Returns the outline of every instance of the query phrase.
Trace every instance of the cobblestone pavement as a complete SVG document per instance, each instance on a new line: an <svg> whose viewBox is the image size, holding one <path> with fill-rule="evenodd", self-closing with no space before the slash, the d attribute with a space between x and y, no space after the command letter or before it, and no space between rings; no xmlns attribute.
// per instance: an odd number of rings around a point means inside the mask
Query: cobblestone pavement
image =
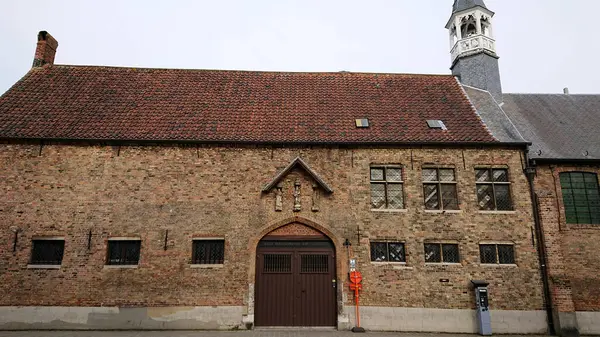
<svg viewBox="0 0 600 337"><path fill-rule="evenodd" d="M350 337L354 336L358 337L362 336L369 337L473 337L478 335L445 334L427 333L404 333L382 332L368 332L364 334L355 334L349 331L341 331L329 330L325 331L305 330L260 330L256 329L251 331L222 332L216 331L0 331L0 337ZM512 337L507 335L502 335L502 337Z"/></svg>

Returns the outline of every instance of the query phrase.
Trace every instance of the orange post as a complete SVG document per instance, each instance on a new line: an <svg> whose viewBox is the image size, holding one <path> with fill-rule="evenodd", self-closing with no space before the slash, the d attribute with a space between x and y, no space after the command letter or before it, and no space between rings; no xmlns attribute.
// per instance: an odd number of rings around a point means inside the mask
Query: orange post
<svg viewBox="0 0 600 337"><path fill-rule="evenodd" d="M364 328L360 328L360 324L359 301L359 292L362 288L362 284L360 283L362 280L362 276L360 272L356 271L352 271L350 274L350 280L351 282L349 286L351 290L354 290L355 298L355 303L356 323L356 327L352 328L352 332L365 332Z"/></svg>

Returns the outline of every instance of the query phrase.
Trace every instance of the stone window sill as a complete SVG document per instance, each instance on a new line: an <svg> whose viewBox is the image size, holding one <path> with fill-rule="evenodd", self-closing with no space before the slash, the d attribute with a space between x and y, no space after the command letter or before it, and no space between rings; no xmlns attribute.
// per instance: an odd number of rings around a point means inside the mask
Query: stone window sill
<svg viewBox="0 0 600 337"><path fill-rule="evenodd" d="M396 270L413 270L413 267L409 266L407 266L406 262L379 262L371 261L371 265L378 267L381 266L391 266Z"/></svg>
<svg viewBox="0 0 600 337"><path fill-rule="evenodd" d="M485 264L481 263L480 266L483 267L500 268L518 268L518 265L516 264Z"/></svg>
<svg viewBox="0 0 600 337"><path fill-rule="evenodd" d="M214 269L223 268L224 266L224 264L192 264L191 263L190 268L201 269Z"/></svg>
<svg viewBox="0 0 600 337"><path fill-rule="evenodd" d="M30 264L26 267L29 269L60 269L61 267L61 265L44 265Z"/></svg>
<svg viewBox="0 0 600 337"><path fill-rule="evenodd" d="M425 210L425 213L436 214L457 214L462 213L462 210Z"/></svg>
<svg viewBox="0 0 600 337"><path fill-rule="evenodd" d="M513 210L514 211L481 211L481 210L477 212L480 214L516 214L517 212Z"/></svg>
<svg viewBox="0 0 600 337"><path fill-rule="evenodd" d="M408 211L408 209L371 209L372 212L377 213L407 213Z"/></svg>
<svg viewBox="0 0 600 337"><path fill-rule="evenodd" d="M449 263L443 262L445 263L426 262L425 265L427 267L461 267L464 266L460 263Z"/></svg>
<svg viewBox="0 0 600 337"><path fill-rule="evenodd" d="M139 268L139 265L106 265L105 264L104 269L135 269Z"/></svg>

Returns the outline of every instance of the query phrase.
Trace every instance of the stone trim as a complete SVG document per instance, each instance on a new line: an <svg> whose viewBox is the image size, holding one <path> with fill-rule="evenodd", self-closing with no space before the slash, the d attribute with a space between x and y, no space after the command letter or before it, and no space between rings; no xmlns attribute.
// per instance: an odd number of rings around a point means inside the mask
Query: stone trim
<svg viewBox="0 0 600 337"><path fill-rule="evenodd" d="M482 210L478 211L479 214L483 214L498 215L508 215L517 214L517 212L516 210L510 211L480 211Z"/></svg>
<svg viewBox="0 0 600 337"><path fill-rule="evenodd" d="M406 209L371 209L371 212L378 213L408 213L408 209L404 208Z"/></svg>
<svg viewBox="0 0 600 337"><path fill-rule="evenodd" d="M360 309L361 326L370 331L431 332L456 333L466 333L473 334L478 333L475 310L467 309L442 309L420 308L384 307L365 306ZM492 332L503 334L547 334L546 312L542 310L529 311L505 310L495 310L491 307ZM355 312L353 306L346 306L346 311L349 315L349 322L351 326L355 321Z"/></svg>
<svg viewBox="0 0 600 337"><path fill-rule="evenodd" d="M139 268L139 265L104 265L103 268L104 270L111 269L135 269Z"/></svg>
<svg viewBox="0 0 600 337"><path fill-rule="evenodd" d="M190 268L195 269L216 269L223 268L224 266L224 264L189 264Z"/></svg>
<svg viewBox="0 0 600 337"><path fill-rule="evenodd" d="M264 186L262 190L263 193L267 193L278 184L280 180L284 177L295 167L299 165L321 186L326 193L333 193L333 191L329 185L303 160L299 157L296 157L291 163L273 178L271 182Z"/></svg>
<svg viewBox="0 0 600 337"><path fill-rule="evenodd" d="M139 237L110 237L109 236L108 241L141 241L141 238Z"/></svg>
<svg viewBox="0 0 600 337"><path fill-rule="evenodd" d="M65 237L63 236L34 236L30 239L33 240L49 240L47 241L54 240L65 240Z"/></svg>
<svg viewBox="0 0 600 337"><path fill-rule="evenodd" d="M61 265L48 265L38 264L28 264L27 267L29 269L60 269L61 267Z"/></svg>
<svg viewBox="0 0 600 337"><path fill-rule="evenodd" d="M228 330L247 329L242 322L243 306L162 307L138 307L134 308L114 307L90 307L34 306L0 306L0 330Z"/></svg>

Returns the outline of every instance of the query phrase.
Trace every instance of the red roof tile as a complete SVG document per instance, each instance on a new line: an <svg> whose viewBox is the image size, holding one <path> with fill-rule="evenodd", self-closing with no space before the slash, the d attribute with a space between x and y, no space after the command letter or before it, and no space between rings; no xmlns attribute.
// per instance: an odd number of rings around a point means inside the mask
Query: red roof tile
<svg viewBox="0 0 600 337"><path fill-rule="evenodd" d="M0 138L178 141L338 143L496 142L480 120L455 79L448 75L374 74L360 73L303 73L126 68L110 67L53 65L33 69L0 98ZM428 129L427 119L441 119L449 130ZM354 121L359 118L369 118L370 128L357 128Z"/></svg>

